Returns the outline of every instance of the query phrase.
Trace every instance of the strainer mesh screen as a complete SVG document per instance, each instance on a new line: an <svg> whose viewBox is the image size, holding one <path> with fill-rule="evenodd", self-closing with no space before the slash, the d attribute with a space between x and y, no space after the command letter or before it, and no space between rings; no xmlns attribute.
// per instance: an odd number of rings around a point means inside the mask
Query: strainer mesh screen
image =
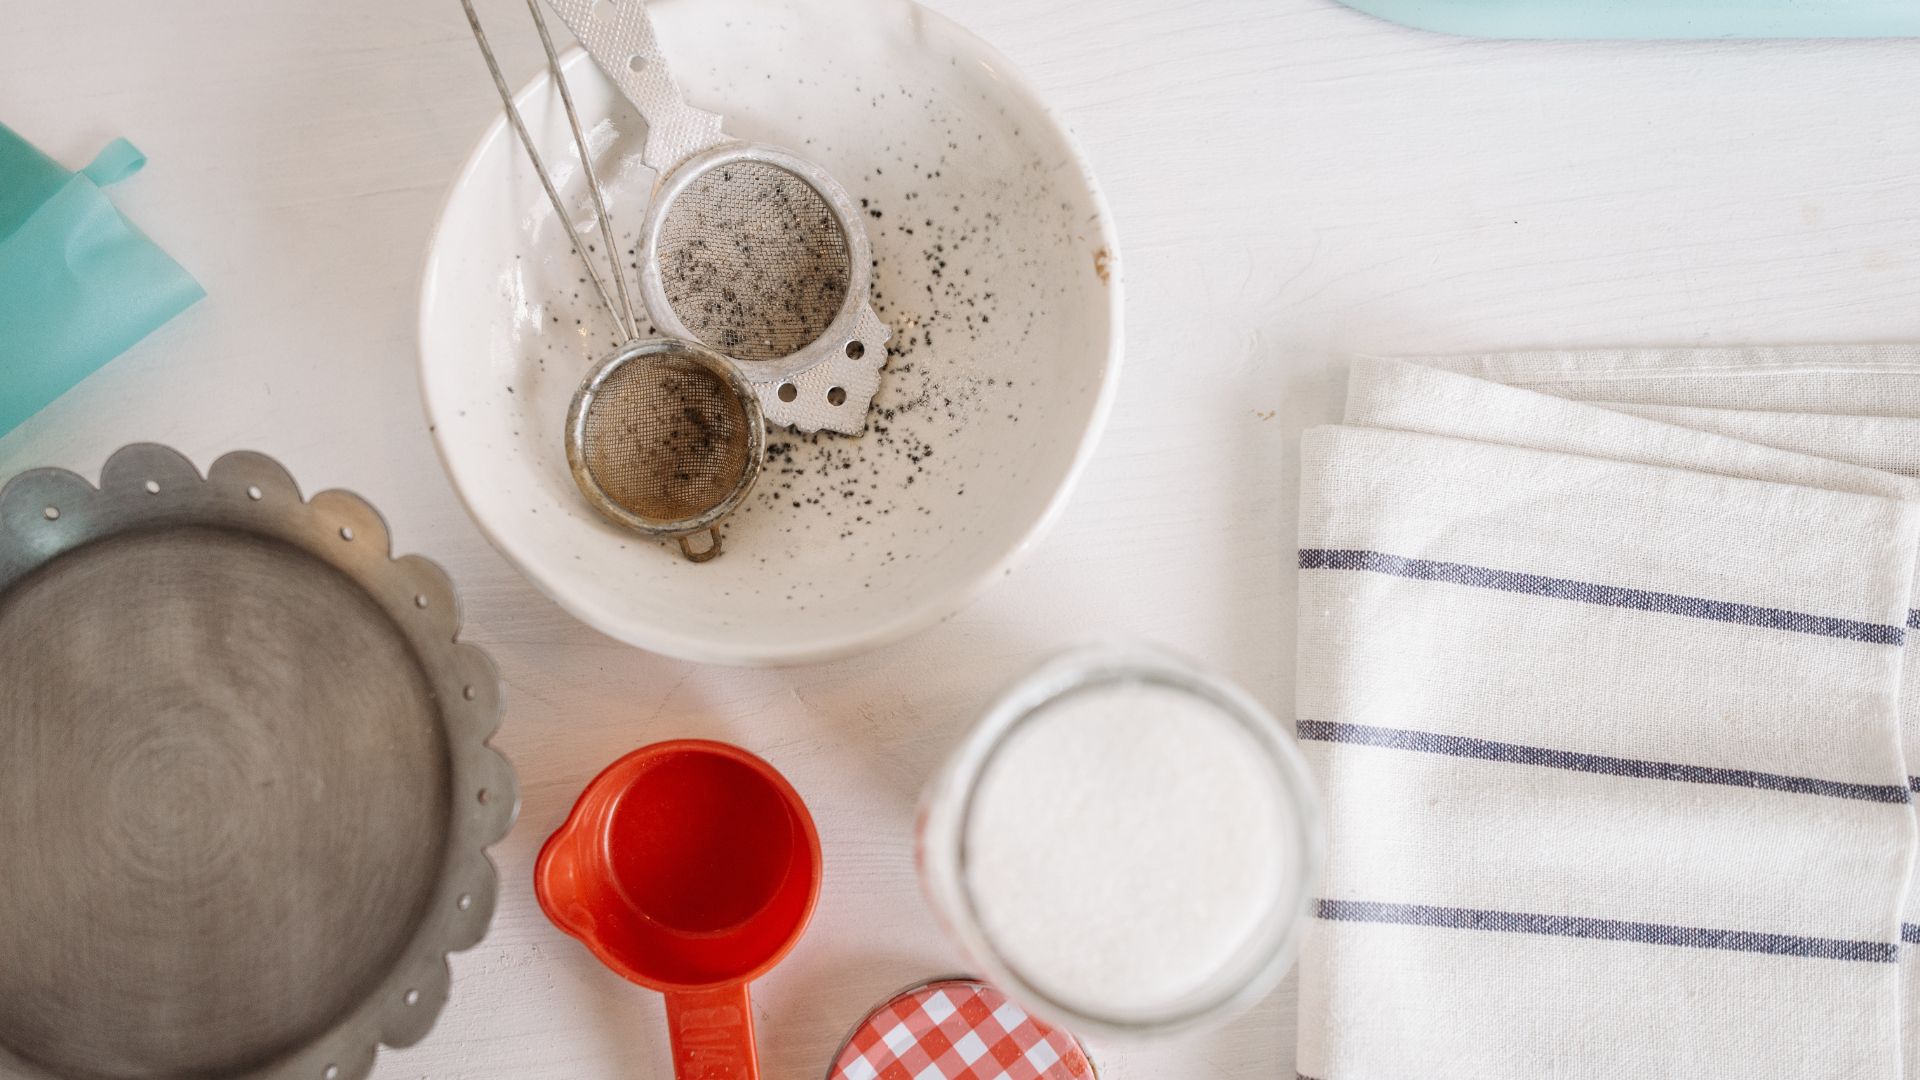
<svg viewBox="0 0 1920 1080"><path fill-rule="evenodd" d="M717 165L695 178L667 208L655 257L669 304L696 340L736 359L765 360L786 357L819 339L840 311L849 291L850 258L847 240L830 205L809 183L785 169L759 162L733 161Z"/></svg>
<svg viewBox="0 0 1920 1080"><path fill-rule="evenodd" d="M731 383L694 360L668 355L639 357L620 366L601 384L585 411L581 450L587 472L610 500L632 513L665 526L697 517L728 499L748 473L750 417Z"/></svg>

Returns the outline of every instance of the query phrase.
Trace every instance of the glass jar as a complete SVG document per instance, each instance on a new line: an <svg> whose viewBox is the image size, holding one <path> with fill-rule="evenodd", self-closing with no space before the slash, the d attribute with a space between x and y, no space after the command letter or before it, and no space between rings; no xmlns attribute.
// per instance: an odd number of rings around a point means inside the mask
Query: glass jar
<svg viewBox="0 0 1920 1080"><path fill-rule="evenodd" d="M1050 660L1004 693L964 738L923 794L917 831L919 873L930 903L967 958L991 982L1035 1015L1075 1033L1148 1036L1223 1022L1265 996L1292 964L1325 861L1325 833L1319 800L1296 742L1274 717L1239 688L1159 649L1131 643L1082 647ZM1176 989L1121 992L1122 980L1098 980L1092 968L1062 980L1060 957L1075 957L1098 968L1150 972L1154 957L1218 956L1217 964L1167 980ZM1005 865L1038 867L1056 879L1033 890ZM1007 903L1005 896L1046 897L1049 912ZM1197 933L1208 949L1179 947ZM1074 982L1101 990L1064 992ZM1158 873L1158 856L1167 855L1168 874Z"/></svg>

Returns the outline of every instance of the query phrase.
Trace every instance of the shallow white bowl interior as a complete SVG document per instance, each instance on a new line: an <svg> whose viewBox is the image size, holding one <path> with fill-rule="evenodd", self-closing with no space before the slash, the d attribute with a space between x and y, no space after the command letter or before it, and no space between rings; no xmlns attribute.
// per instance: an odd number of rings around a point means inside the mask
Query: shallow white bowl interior
<svg viewBox="0 0 1920 1080"><path fill-rule="evenodd" d="M449 197L429 250L419 315L423 395L436 443L458 492L490 540L560 604L609 635L670 655L716 663L786 663L831 658L895 638L952 613L998 576L1055 514L1097 437L1118 374L1121 302L1115 241L1102 199L1069 137L996 53L955 24L903 0L657 0L651 7L664 47L692 102L723 114L729 135L790 148L827 168L863 207L875 260L874 307L893 330L889 362L864 438L770 431L769 462L753 494L723 528L726 554L707 565L685 562L671 543L648 540L601 520L581 498L567 469L561 428L581 374L616 342L530 166L501 119L488 128ZM628 265L653 175L639 160L645 125L581 51L566 56L568 78L586 123ZM585 237L594 237L592 214L556 93L543 76L517 99ZM488 29L496 39L533 29L503 22Z"/></svg>

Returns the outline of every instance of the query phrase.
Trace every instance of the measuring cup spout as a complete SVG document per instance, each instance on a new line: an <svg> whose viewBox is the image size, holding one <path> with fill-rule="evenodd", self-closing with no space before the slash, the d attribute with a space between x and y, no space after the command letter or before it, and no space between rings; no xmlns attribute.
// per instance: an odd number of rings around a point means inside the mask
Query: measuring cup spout
<svg viewBox="0 0 1920 1080"><path fill-rule="evenodd" d="M670 992L665 997L676 1080L758 1080L759 1072L755 1047L751 1000L745 983L695 990Z"/></svg>
<svg viewBox="0 0 1920 1080"><path fill-rule="evenodd" d="M549 838L538 855L535 872L537 898L551 921L568 934L583 941L590 940L594 926L591 908L582 895L583 884L579 878L576 838L571 828L564 827Z"/></svg>

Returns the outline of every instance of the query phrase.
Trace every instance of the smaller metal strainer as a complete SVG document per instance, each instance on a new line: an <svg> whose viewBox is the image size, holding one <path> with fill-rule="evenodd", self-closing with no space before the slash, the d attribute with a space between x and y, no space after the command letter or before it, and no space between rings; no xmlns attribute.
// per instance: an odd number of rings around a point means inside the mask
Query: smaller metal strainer
<svg viewBox="0 0 1920 1080"><path fill-rule="evenodd" d="M473 32L488 65L508 118L624 345L594 366L575 393L567 416L565 444L570 471L580 491L597 511L613 522L649 536L677 539L685 557L698 563L713 559L723 551L717 524L739 505L759 475L766 454L765 418L755 390L730 359L700 344L682 338L637 340L638 318L620 266L617 246L587 142L537 0L527 2L566 113L599 224L615 289L611 292L578 233L514 101L471 0L461 0ZM704 532L710 538L703 548L694 547L690 539ZM794 299L795 311L807 307L803 298Z"/></svg>
<svg viewBox="0 0 1920 1080"><path fill-rule="evenodd" d="M571 403L566 426L566 451L573 478L595 509L613 521L648 535L677 538L686 558L700 563L721 554L721 541L715 525L736 507L754 484L765 457L765 428L758 402L733 364L716 352L690 341L657 339L632 343L599 363L584 380ZM710 539L705 548L695 548L690 540L705 531Z"/></svg>

